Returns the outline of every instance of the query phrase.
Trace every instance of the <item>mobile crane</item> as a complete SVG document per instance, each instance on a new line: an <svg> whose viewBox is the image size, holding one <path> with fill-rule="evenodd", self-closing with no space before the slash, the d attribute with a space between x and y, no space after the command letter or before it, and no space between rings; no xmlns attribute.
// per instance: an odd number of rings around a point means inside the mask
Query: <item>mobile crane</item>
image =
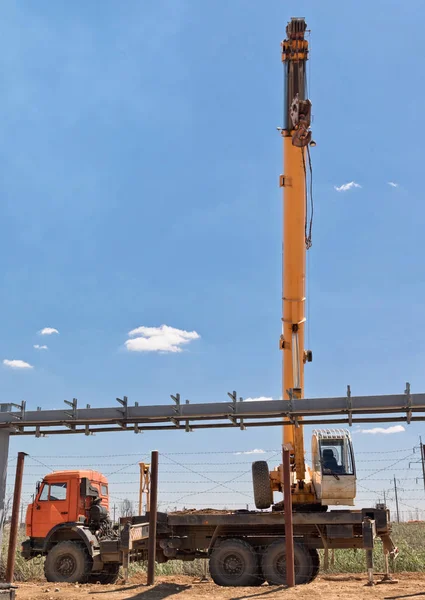
<svg viewBox="0 0 425 600"><path fill-rule="evenodd" d="M283 373L282 397L294 401L303 397L304 385L304 365L312 360L312 351L304 348L306 288L306 252L311 247L312 199L310 190L310 217L308 211L307 175L309 166L311 175L310 147L315 145L310 127L312 102L307 98L307 64L309 48L305 35L307 26L303 18L293 18L286 27L287 38L282 43L282 60L285 67L285 106L283 127L279 129L283 138L284 160L284 175L280 175L280 186L284 189L283 224L283 264L282 333L279 346L283 353L282 369ZM343 430L314 431L312 442L312 467L306 467L305 459L303 428L300 417L297 422L284 425L284 444L291 448L292 476L292 501L294 510L326 510L328 505L353 505L356 492L354 458L350 434ZM282 466L269 473L266 461L256 461L253 465L254 496L257 508L264 509L273 505L273 491L282 491Z"/></svg>
<svg viewBox="0 0 425 600"><path fill-rule="evenodd" d="M94 471L75 470L49 473L38 486L33 503L27 508L26 525L27 539L22 546L22 555L27 559L46 555L45 572L48 581L97 581L110 584L117 579L120 565L127 567L130 561L147 560L150 517L144 515L130 519L120 528L113 527L108 512L108 482L103 475ZM294 509L293 522L296 584L308 583L318 575L320 562L317 548L365 548L371 560L375 536L381 538L386 556L398 552L392 543L389 511L383 506L353 510L327 511L329 504L352 505L355 497L355 469L350 434L342 430L317 430L312 435L312 468L305 467L303 428L300 420L284 425L284 443L292 448L292 492ZM266 462L253 462L254 500L259 511L185 511L174 513L157 513L156 561L209 559L211 576L216 584L227 586L261 585L264 581L279 585L286 582L285 549L283 535L285 516L278 502L271 511L266 511L273 503L273 492L282 490L281 467L270 473ZM282 56L286 69L286 101L285 122L282 130L286 173L279 179L284 191L284 238L283 333L279 341L283 354L283 396L295 401L303 396L304 364L312 359L312 352L304 349L305 299L305 249L311 245L311 231L307 220L306 197L306 175L309 159L311 104L306 97L306 64L308 53L305 20L292 18L287 27L287 38L282 44Z"/></svg>

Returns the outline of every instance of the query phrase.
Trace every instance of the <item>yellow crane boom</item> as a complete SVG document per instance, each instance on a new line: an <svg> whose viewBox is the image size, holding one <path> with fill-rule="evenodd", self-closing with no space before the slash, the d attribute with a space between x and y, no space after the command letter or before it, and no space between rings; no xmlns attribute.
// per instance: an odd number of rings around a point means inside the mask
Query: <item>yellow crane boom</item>
<svg viewBox="0 0 425 600"><path fill-rule="evenodd" d="M311 104L306 95L306 64L308 57L308 42L305 38L306 24L303 18L293 18L286 27L287 38L282 43L282 59L285 69L285 102L284 125L281 131L283 139L284 161L284 171L280 183L283 189L283 286L282 309L282 333L280 344L283 354L282 398L295 399L303 397L304 387L304 363L311 359L311 352L304 349L305 310L306 298L306 251L311 243L310 231L307 222L306 184L308 149L311 139L310 124ZM304 451L303 426L299 424L284 427L284 443L293 447L293 468L297 484L294 493L294 502L308 503L315 500L306 479Z"/></svg>

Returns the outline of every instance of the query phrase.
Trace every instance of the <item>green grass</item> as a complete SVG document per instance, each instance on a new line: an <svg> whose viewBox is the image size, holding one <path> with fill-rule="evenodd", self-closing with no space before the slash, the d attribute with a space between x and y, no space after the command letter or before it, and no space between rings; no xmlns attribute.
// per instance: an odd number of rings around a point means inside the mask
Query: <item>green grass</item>
<svg viewBox="0 0 425 600"><path fill-rule="evenodd" d="M44 580L44 559L38 558L26 562L20 554L21 544L26 537L24 530L19 530L18 535L17 550L15 559L14 580L17 581ZM5 575L9 540L9 529L7 525L4 530L2 551L0 563L0 579L4 579Z"/></svg>
<svg viewBox="0 0 425 600"><path fill-rule="evenodd" d="M402 523L393 525L392 539L399 549L400 555L396 560L394 566L396 572L406 571L417 572L425 572L425 523ZM334 561L332 565L332 552L330 552L330 567L328 572L333 574L366 572L365 552L361 550L335 550L334 555ZM23 530L19 534L15 570L15 581L44 580L43 567L44 559L38 558L27 562L20 556L20 545L25 538ZM186 575L196 577L202 577L204 570L204 561L200 560L190 561L172 561L162 564L157 564L156 571L158 575ZM383 571L384 565L381 541L377 540L374 551L374 562L375 572ZM5 572L8 541L8 532L7 527L4 534L2 557L0 563L0 578L4 577ZM129 570L130 575L144 573L146 569L146 563L131 563ZM323 564L323 551L320 551L322 566Z"/></svg>
<svg viewBox="0 0 425 600"><path fill-rule="evenodd" d="M399 555L394 564L394 570L399 572L403 571L420 572L425 572L425 547L424 543L425 531L425 523L402 523L393 525L392 539L399 550ZM330 565L329 572L334 573L352 573L363 572L366 570L365 561L365 553L361 550L335 550L334 557L334 563ZM374 554L374 565L375 571L383 571L384 565L382 545L379 539L375 542ZM331 563L332 553L330 551L330 563ZM323 551L321 551L321 559L323 556Z"/></svg>

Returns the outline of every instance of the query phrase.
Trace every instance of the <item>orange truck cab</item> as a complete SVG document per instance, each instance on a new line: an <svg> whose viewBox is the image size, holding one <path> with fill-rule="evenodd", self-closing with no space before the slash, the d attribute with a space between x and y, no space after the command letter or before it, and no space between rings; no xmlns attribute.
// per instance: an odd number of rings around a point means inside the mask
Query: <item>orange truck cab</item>
<svg viewBox="0 0 425 600"><path fill-rule="evenodd" d="M45 573L47 580L54 582L99 581L103 583L112 583L117 579L121 557L119 551L119 535L109 517L109 509L108 482L105 476L94 470L71 470L53 472L49 474L38 484L34 501L28 506L26 516L26 533L28 537L23 543L21 552L23 557L28 560L38 556L46 556Z"/></svg>
<svg viewBox="0 0 425 600"><path fill-rule="evenodd" d="M60 524L73 522L84 523L89 516L88 512L91 504L91 500L96 494L101 499L100 504L107 510L109 509L108 482L105 476L98 472L90 470L73 470L69 471L59 471L48 474L38 486L37 494L33 503L28 506L26 516L26 534L29 538L44 539L54 527Z"/></svg>

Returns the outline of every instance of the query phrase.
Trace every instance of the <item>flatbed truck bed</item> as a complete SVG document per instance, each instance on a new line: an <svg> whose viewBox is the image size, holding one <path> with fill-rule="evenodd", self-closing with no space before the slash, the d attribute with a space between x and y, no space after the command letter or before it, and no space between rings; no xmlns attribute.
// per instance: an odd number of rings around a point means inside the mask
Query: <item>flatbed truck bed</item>
<svg viewBox="0 0 425 600"><path fill-rule="evenodd" d="M200 511L192 510L157 514L156 558L159 563L171 560L192 560L203 557L210 561L210 572L215 582L221 585L247 585L252 579L252 567L256 564L256 578L271 581L284 576L285 530L285 514L281 511L219 511L206 509ZM396 549L390 537L391 529L389 510L382 508L364 508L357 510L333 510L325 512L293 512L293 527L296 557L296 583L306 583L316 578L319 568L318 549L345 549L356 548L365 550L370 562L375 540L381 538L385 554L396 554ZM121 535L120 549L124 566L130 561L147 559L149 532L149 514L134 518L125 525ZM274 576L270 578L270 571L274 570Z"/></svg>

